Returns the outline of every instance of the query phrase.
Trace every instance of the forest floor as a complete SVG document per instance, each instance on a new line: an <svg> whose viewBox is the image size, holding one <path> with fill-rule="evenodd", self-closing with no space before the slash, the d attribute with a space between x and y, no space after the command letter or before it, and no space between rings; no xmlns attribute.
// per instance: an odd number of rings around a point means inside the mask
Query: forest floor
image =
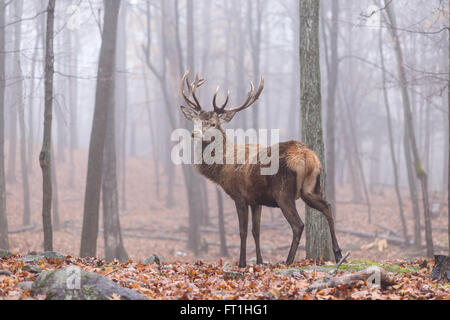
<svg viewBox="0 0 450 320"><path fill-rule="evenodd" d="M204 250L197 258L186 248L188 220L186 194L180 168L177 168L173 184L174 203L168 207L166 203L168 185L167 176L160 167L160 187L158 191L153 162L144 157L128 157L126 169L126 207L121 200L120 218L125 247L131 260L110 276L120 281L128 277L146 285L135 289L152 298L283 298L306 298L343 297L340 293L335 295L329 290L312 295L300 293L303 286L325 275L319 271L296 273L296 276L278 274L279 269L286 269L282 262L286 259L292 236L289 226L278 209L263 208L261 235L262 255L268 265L248 267L242 272L245 279L228 282L221 276L225 265L235 269L239 253L239 235L237 218L233 203L224 194L225 217L229 257L222 257L219 252L219 240L217 222L217 204L215 186L207 181L210 224L201 227ZM354 201L351 186L345 183L337 188L336 226L338 230L337 237L343 252L351 251L350 263L370 260L379 263L411 266L415 268L422 263L426 252L424 247L402 246L385 238L402 239L402 231L394 189L386 186L374 186L370 192L372 222L368 224L368 208L364 201ZM2 262L1 268L12 270L17 278L34 276L22 271L18 257L26 254L29 250L42 251L41 204L42 191L40 169L36 160L30 174L31 212L31 224L25 228L22 223L23 205L22 187L20 173L17 167L16 183L7 182L7 202L10 248L18 256ZM71 169L70 161L56 162L60 227L54 230L54 250L73 257L79 255L87 153L78 150L75 154L75 170ZM356 291L365 293L359 298L379 297L384 298L438 298L449 297L449 288L429 281L430 263L428 267L396 275L399 280L398 288L391 292L373 292L367 289ZM447 206L440 204L440 196L434 193L431 198L433 213L433 237L436 253L447 254ZM88 270L105 274L112 265L94 266L85 259L71 258L70 263L75 263ZM402 193L410 239L413 231L413 220L408 191L405 187ZM305 234L301 240L294 267L303 269L313 263L305 259ZM140 263L152 253L158 254L163 264L143 267ZM249 232L247 251L248 261L255 256L253 240ZM103 234L101 229L98 236L97 257L103 257ZM304 204L299 200L296 205L304 222ZM346 231L354 231L375 235L367 237L356 236ZM346 292L348 298L358 298L358 293ZM45 263L43 269L60 267ZM69 184L71 173L74 179L73 186ZM422 228L422 243L425 234ZM10 280L12 285L19 280ZM5 279L0 276L0 283Z"/></svg>

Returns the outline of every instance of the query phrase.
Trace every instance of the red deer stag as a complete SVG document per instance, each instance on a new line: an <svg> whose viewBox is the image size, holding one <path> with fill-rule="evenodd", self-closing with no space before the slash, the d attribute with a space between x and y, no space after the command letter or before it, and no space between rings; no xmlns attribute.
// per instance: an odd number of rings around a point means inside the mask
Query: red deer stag
<svg viewBox="0 0 450 320"><path fill-rule="evenodd" d="M252 212L252 232L256 246L257 264L263 263L260 247L260 223L262 206L279 207L292 228L293 237L286 263L291 265L294 260L304 227L303 223L296 209L295 201L300 198L309 206L323 213L328 222L332 239L332 245L336 262L343 258L336 238L333 218L330 205L323 199L320 183L321 163L315 152L299 141L289 141L278 144L279 156L279 170L273 175L262 175L260 170L262 166L260 161L250 164L247 158L243 164L224 162L220 164L207 164L203 162L196 166L201 174L221 186L224 190L235 202L238 215L241 241L239 267L246 267L246 243L248 224L248 206ZM251 90L245 102L239 107L231 109L225 109L229 99L229 92L223 105L217 106L216 102L219 86L214 94L213 103L214 111L203 111L196 94L196 89L206 81L197 76L191 84L188 79L189 70L182 77L181 90L188 107L181 106L181 110L187 119L201 124L201 129L195 128L192 133L193 137L202 140L203 149L212 142L206 143L203 138L206 131L212 128L219 130L223 139L223 148L232 148L235 160L237 151L239 146L243 147L247 155L251 145L237 145L232 141L228 141L221 124L231 121L236 113L250 107L259 97L264 87L264 78L261 76L261 83L255 95L255 86L250 80ZM190 98L185 92L185 81L187 85ZM272 147L268 147L265 151L270 154Z"/></svg>

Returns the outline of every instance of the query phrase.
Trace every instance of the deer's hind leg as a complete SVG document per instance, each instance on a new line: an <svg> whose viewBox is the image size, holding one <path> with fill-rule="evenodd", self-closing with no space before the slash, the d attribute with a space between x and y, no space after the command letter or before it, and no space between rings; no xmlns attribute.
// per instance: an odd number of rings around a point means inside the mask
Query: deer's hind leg
<svg viewBox="0 0 450 320"><path fill-rule="evenodd" d="M334 252L336 263L342 258L341 250L338 244L337 237L336 239L334 220L332 214L331 205L325 200L323 198L320 185L320 174L311 175L306 178L303 187L301 191L301 197L304 202L310 207L319 211L325 216L328 222L332 241L333 252Z"/></svg>
<svg viewBox="0 0 450 320"><path fill-rule="evenodd" d="M262 264L263 260L260 247L260 230L261 216L262 206L254 205L251 206L252 214L252 233L255 243L257 264Z"/></svg>
<svg viewBox="0 0 450 320"><path fill-rule="evenodd" d="M297 211L294 198L290 198L289 196L284 195L280 195L279 199L276 200L284 216L290 225L293 233L293 237L289 253L286 262L288 265L293 263L296 255L297 250L301 237L304 228L304 224L301 219Z"/></svg>

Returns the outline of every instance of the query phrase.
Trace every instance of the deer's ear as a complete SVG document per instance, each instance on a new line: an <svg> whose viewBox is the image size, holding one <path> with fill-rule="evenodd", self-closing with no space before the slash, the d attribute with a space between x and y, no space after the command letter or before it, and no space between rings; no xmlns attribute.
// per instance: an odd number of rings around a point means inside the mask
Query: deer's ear
<svg viewBox="0 0 450 320"><path fill-rule="evenodd" d="M219 116L221 124L222 123L227 123L231 121L235 115L236 113L236 111L226 111L226 112L222 114Z"/></svg>
<svg viewBox="0 0 450 320"><path fill-rule="evenodd" d="M182 106L180 106L181 110L186 118L187 119L193 121L198 118L198 112L197 112L194 110L193 109Z"/></svg>

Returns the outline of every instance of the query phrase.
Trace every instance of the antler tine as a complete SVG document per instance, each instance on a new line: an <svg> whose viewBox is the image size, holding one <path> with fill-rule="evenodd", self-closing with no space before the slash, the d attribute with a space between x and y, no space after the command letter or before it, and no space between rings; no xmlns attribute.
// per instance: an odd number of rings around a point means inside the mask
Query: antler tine
<svg viewBox="0 0 450 320"><path fill-rule="evenodd" d="M181 88L182 94L185 100L191 108L195 110L200 111L202 110L201 106L196 96L195 95L195 90L203 84L204 84L206 80L202 79L200 80L197 72L196 78L192 84L191 86L189 83L188 76L190 72L188 69L183 76L181 83ZM185 90L185 81L190 93L193 97L195 102L194 102L187 97Z"/></svg>
<svg viewBox="0 0 450 320"><path fill-rule="evenodd" d="M214 95L213 100L213 105L215 112L219 114L223 113L225 108L228 103L230 96L230 91L227 92L227 97L224 103L221 107L218 107L216 103L216 101L220 86L217 86L217 88Z"/></svg>
<svg viewBox="0 0 450 320"><path fill-rule="evenodd" d="M236 112L241 111L249 107L254 104L261 94L264 88L264 78L265 77L261 76L259 88L254 96L254 89L255 91L254 85L252 81L250 81L251 89L248 96L247 100L239 107L230 110L228 111L232 111Z"/></svg>
<svg viewBox="0 0 450 320"><path fill-rule="evenodd" d="M196 103L196 104L199 108L201 111L201 107L197 97L196 96L195 92L197 88L201 86L205 81L204 79L200 80L199 77L198 73L196 73L196 76L191 88L192 88L191 91L192 96L194 99Z"/></svg>

